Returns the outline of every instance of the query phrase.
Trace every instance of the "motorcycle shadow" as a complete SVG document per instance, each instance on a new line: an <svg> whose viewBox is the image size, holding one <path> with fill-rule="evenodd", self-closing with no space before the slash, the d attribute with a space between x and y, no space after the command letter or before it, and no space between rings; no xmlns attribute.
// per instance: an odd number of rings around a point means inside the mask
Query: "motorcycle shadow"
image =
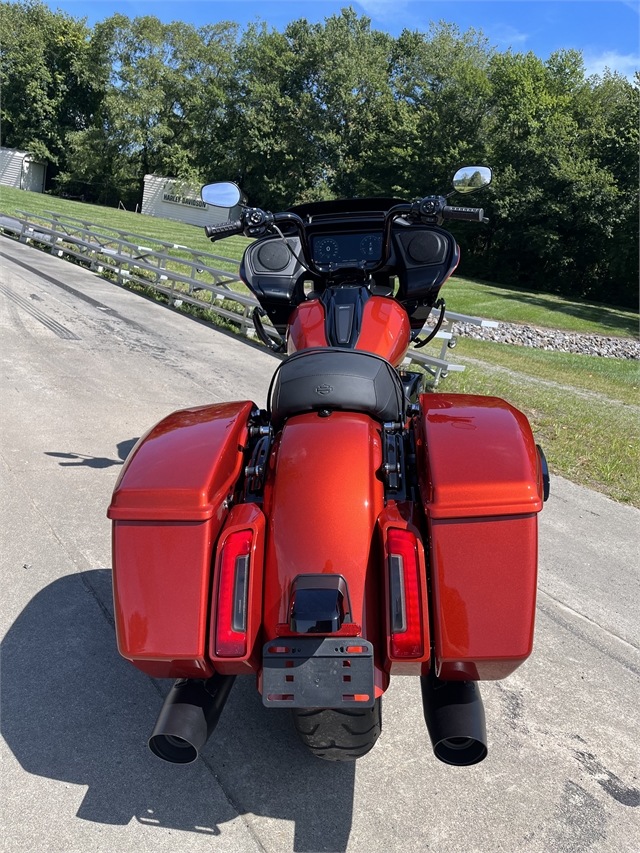
<svg viewBox="0 0 640 853"><path fill-rule="evenodd" d="M67 460L58 463L62 467L87 467L99 469L123 465L131 451L139 439L136 437L131 439L119 442L117 445L118 461L108 457L97 457L75 452L58 452L50 451L45 453L46 456Z"/></svg>
<svg viewBox="0 0 640 853"><path fill-rule="evenodd" d="M0 698L2 733L22 768L29 773L88 788L76 815L79 819L124 826L134 819L143 824L212 835L220 834L219 825L235 819L238 813L256 815L251 820L260 836L273 834L277 847L282 845L282 824L271 824L269 819L295 821L294 851L345 851L351 829L355 766L318 761L298 742L288 713L264 709L252 678L238 678L218 727L198 762L184 767L162 763L145 746L170 683L151 681L117 655L111 617L111 571L99 570L61 577L38 593L20 614L2 642L3 679Z"/></svg>

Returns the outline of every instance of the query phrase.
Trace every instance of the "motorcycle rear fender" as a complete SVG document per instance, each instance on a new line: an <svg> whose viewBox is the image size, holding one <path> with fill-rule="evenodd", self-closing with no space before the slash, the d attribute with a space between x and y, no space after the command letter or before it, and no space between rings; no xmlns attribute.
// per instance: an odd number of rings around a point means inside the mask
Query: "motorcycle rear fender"
<svg viewBox="0 0 640 853"><path fill-rule="evenodd" d="M291 585L299 574L337 574L343 576L348 586L352 621L361 627L361 636L373 643L375 651L375 696L381 695L388 685L389 675L384 670L383 636L379 625L382 600L381 556L377 529L377 519L384 506L383 485L379 474L382 462L380 425L367 415L335 411L327 417L312 413L291 417L286 423L272 453L264 496L264 512L268 519L268 526L264 581L264 605L263 622L265 643L287 633Z"/></svg>
<svg viewBox="0 0 640 853"><path fill-rule="evenodd" d="M142 671L155 677L209 678L214 670L206 654L212 551L228 511L228 496L233 493L242 471L250 414L256 405L247 401L199 407L175 412L153 427L139 442L122 469L107 515L113 520L113 574L116 632L120 653Z"/></svg>
<svg viewBox="0 0 640 853"><path fill-rule="evenodd" d="M428 524L436 675L442 679L459 680L498 679L506 677L528 657L532 647L536 597L537 561L537 514L542 507L538 454L527 418L502 399L467 395L428 394L420 397L422 413L417 426L418 473L423 504Z"/></svg>

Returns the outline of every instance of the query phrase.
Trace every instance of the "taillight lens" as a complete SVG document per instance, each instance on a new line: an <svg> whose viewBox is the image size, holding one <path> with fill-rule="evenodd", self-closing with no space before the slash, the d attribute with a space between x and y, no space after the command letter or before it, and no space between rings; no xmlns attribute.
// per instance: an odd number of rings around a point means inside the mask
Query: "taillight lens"
<svg viewBox="0 0 640 853"><path fill-rule="evenodd" d="M391 653L394 658L417 658L423 655L424 645L419 566L416 539L410 531L398 529L389 529L387 537L389 564L391 623Z"/></svg>
<svg viewBox="0 0 640 853"><path fill-rule="evenodd" d="M239 657L246 654L247 644L247 626L248 592L252 531L246 530L230 534L224 542L221 558L217 605L216 634L216 654L222 657Z"/></svg>

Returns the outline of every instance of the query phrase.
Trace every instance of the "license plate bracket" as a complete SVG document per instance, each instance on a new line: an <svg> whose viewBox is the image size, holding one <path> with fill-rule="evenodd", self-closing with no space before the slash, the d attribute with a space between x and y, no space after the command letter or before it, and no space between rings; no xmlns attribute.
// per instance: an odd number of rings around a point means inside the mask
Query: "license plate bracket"
<svg viewBox="0 0 640 853"><path fill-rule="evenodd" d="M374 651L371 643L358 637L280 637L263 646L263 670L262 674L263 704L268 707L327 708L372 707L375 701L374 686Z"/></svg>

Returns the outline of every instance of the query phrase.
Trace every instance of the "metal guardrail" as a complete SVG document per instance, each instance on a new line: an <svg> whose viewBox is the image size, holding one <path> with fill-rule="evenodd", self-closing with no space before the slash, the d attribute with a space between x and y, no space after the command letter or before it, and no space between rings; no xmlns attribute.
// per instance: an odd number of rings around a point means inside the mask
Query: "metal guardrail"
<svg viewBox="0 0 640 853"><path fill-rule="evenodd" d="M152 289L168 297L170 306L185 303L209 310L238 325L243 333L249 337L256 336L251 313L259 304L255 298L242 291L247 289L237 274L221 268L216 264L222 263L237 268L237 260L193 249L189 247L127 232L110 226L103 226L73 217L47 211L48 217L17 210L22 218L0 216L0 231L12 235L23 243L36 243L49 248L51 254L61 257L67 256L86 262L90 269L101 275L106 271L113 273L120 284L135 283ZM496 322L447 311L443 325L434 338L442 340L439 357L411 349L402 364L419 363L432 378L434 387L450 372L465 371L465 366L448 361L449 349L455 347L453 324L458 321L486 327L498 327ZM272 326L265 325L265 331L274 337L279 335ZM439 314L439 310L433 309L432 314ZM431 330L425 325L425 334Z"/></svg>
<svg viewBox="0 0 640 853"><path fill-rule="evenodd" d="M237 269L237 260L175 244L57 214L49 216L38 215L19 210L21 217L15 219L13 224L5 218L0 223L0 229L14 234L20 242L40 244L50 249L51 254L61 257L67 256L85 262L90 269L99 274L111 272L119 284L133 283L150 288L167 296L170 305L189 304L215 313L240 326L243 333L252 337L254 330L251 314L258 301L246 293L246 288L237 274L221 268L219 264L223 263ZM266 332L277 338L276 330L265 325Z"/></svg>

